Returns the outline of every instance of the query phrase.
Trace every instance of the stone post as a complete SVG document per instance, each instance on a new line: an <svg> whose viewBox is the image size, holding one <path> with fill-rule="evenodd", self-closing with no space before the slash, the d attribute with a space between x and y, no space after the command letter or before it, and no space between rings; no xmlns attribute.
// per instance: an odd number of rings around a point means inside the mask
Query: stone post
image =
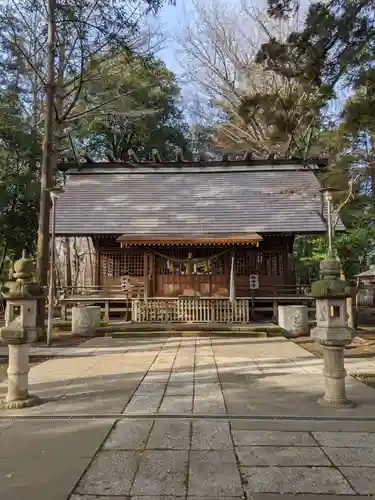
<svg viewBox="0 0 375 500"><path fill-rule="evenodd" d="M28 344L38 339L37 316L37 301L46 294L44 290L39 284L32 281L33 263L31 259L23 258L14 263L14 281L7 282L1 289L2 296L6 299L5 327L0 330L0 340L9 346L8 379L8 391L5 399L0 403L0 407L6 409L19 409L40 404L40 400L37 396L29 395L28 388L29 357Z"/></svg>
<svg viewBox="0 0 375 500"><path fill-rule="evenodd" d="M72 334L77 334L85 336L94 336L101 323L101 310L100 306L85 306L80 306L72 308L72 326L71 330Z"/></svg>
<svg viewBox="0 0 375 500"><path fill-rule="evenodd" d="M302 336L307 335L309 331L308 318L308 310L307 306L295 305L279 305L278 308L278 325L285 331L285 336L289 338Z"/></svg>
<svg viewBox="0 0 375 500"><path fill-rule="evenodd" d="M323 352L324 366L323 372L325 384L325 395L317 401L322 405L334 408L349 408L356 405L346 398L345 383L346 371L344 365L344 349L346 345L350 344L356 332L348 326L347 298L350 292L346 282L340 279L340 264L332 257L328 256L320 265L320 280L312 284L311 294L316 300L316 318L317 324L315 328L311 330L311 338L317 341L321 344Z"/></svg>

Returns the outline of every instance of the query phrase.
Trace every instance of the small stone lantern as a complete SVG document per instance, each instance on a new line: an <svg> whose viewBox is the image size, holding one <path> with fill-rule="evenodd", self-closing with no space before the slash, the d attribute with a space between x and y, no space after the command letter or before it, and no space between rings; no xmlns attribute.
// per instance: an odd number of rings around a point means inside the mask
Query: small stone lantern
<svg viewBox="0 0 375 500"><path fill-rule="evenodd" d="M346 345L350 344L356 332L348 326L348 315L346 298L350 296L350 290L346 282L340 279L340 263L330 255L320 263L320 279L312 284L310 295L316 299L316 316L317 326L310 331L311 338L319 342L323 350L324 366L323 373L325 381L325 396L317 401L323 405L334 408L350 408L356 405L346 399L345 383L346 371L344 367L344 349Z"/></svg>
<svg viewBox="0 0 375 500"><path fill-rule="evenodd" d="M5 400L0 403L0 407L8 409L18 409L33 406L40 403L40 399L36 396L29 395L28 388L29 357L28 344L38 339L38 328L36 322L38 300L47 294L43 287L33 281L32 277L34 268L33 261L24 254L22 258L14 263L14 281L7 282L1 289L2 296L6 299L5 326L0 331L0 341L8 345L9 349L8 378L8 392Z"/></svg>

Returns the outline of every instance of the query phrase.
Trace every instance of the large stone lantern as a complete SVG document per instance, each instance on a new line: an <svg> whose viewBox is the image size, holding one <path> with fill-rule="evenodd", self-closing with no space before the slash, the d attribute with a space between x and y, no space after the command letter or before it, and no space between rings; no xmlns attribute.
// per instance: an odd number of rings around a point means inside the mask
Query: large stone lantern
<svg viewBox="0 0 375 500"><path fill-rule="evenodd" d="M34 266L32 260L24 254L22 258L14 263L14 281L7 282L1 289L2 296L6 299L5 326L0 331L0 341L8 345L9 349L8 378L8 391L5 400L1 402L1 408L16 409L33 406L40 403L39 397L29 395L28 388L29 357L28 344L38 339L38 329L36 321L38 300L46 294L44 288L32 280Z"/></svg>
<svg viewBox="0 0 375 500"><path fill-rule="evenodd" d="M345 382L346 372L344 365L344 349L346 345L350 344L356 332L348 326L347 298L351 296L351 291L346 281L340 279L340 264L333 256L332 238L333 234L332 219L332 205L333 193L338 190L331 188L326 188L322 190L327 209L328 246L327 257L320 264L320 279L311 285L311 296L316 299L316 327L310 331L311 338L319 342L322 347L324 364L323 373L325 381L325 395L317 401L323 405L335 408L346 408L356 406L346 398Z"/></svg>
<svg viewBox="0 0 375 500"><path fill-rule="evenodd" d="M325 381L325 396L319 399L319 404L335 408L346 408L356 406L346 398L345 383L346 371L344 365L344 349L346 345L350 344L356 332L348 326L347 299L350 295L350 290L346 282L340 279L340 263L330 256L329 256L320 263L320 279L312 284L311 294L316 300L316 327L310 331L311 338L319 342L322 346L324 363L323 373Z"/></svg>

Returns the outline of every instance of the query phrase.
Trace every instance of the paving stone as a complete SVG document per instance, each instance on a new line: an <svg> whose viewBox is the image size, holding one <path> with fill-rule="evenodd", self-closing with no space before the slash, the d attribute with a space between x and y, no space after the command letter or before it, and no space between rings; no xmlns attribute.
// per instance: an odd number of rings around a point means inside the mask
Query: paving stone
<svg viewBox="0 0 375 500"><path fill-rule="evenodd" d="M266 446L270 445L277 446L316 446L316 443L312 437L312 436L307 433L301 432L275 431L262 430L258 431L254 430L239 430L231 429L235 446L253 446L257 445L260 446L264 445Z"/></svg>
<svg viewBox="0 0 375 500"><path fill-rule="evenodd" d="M17 421L10 427L0 434L0 458L10 458L14 457L23 458L27 456L31 456L36 460L42 457L64 457L68 460L72 457L93 457L96 452L106 437L115 421L109 420L102 420L83 421L75 420L68 421L50 420L41 420Z"/></svg>
<svg viewBox="0 0 375 500"><path fill-rule="evenodd" d="M147 395L152 395L157 393L164 394L166 385L164 382L158 382L154 381L150 380L152 381L143 381L137 389L135 394L136 396Z"/></svg>
<svg viewBox="0 0 375 500"><path fill-rule="evenodd" d="M124 421L119 421L109 435L103 446L103 450L141 450L145 448L153 423L152 421L132 420L122 420Z"/></svg>
<svg viewBox="0 0 375 500"><path fill-rule="evenodd" d="M188 495L187 500L218 500L218 497L207 496L201 497L203 496L189 496ZM233 496L227 496L223 497L222 495L219 499L220 500L232 500L233 498L236 499L240 500L241 499L245 499L245 497L244 495L240 496L235 496L231 495Z"/></svg>
<svg viewBox="0 0 375 500"><path fill-rule="evenodd" d="M75 492L76 493L104 495L129 495L138 466L142 456L142 452L130 451L103 451L96 456L89 468L80 481Z"/></svg>
<svg viewBox="0 0 375 500"><path fill-rule="evenodd" d="M354 467L358 466L369 467L375 467L375 453L374 449L370 448L334 448L324 447L323 449L328 456L332 461L334 465L339 466L344 466L349 464Z"/></svg>
<svg viewBox="0 0 375 500"><path fill-rule="evenodd" d="M147 449L166 449L189 450L190 446L190 432L191 426L190 422L186 421L170 420L166 421L156 420L147 444Z"/></svg>
<svg viewBox="0 0 375 500"><path fill-rule="evenodd" d="M320 429L344 432L350 432L354 430L366 431L375 431L375 421L343 421L339 422L331 421L306 420L294 421L259 421L247 420L231 420L231 430L251 430L255 431L264 430L270 430L298 432L320 431Z"/></svg>
<svg viewBox="0 0 375 500"><path fill-rule="evenodd" d="M221 497L225 496L234 497L243 495L243 490L237 465L234 453L233 451L191 451L189 476L188 495L193 496L208 496Z"/></svg>
<svg viewBox="0 0 375 500"><path fill-rule="evenodd" d="M129 500L178 500L185 500L185 496L158 496L151 495L153 496L133 496L129 497ZM113 500L117 500L118 497L113 499ZM97 499L100 500L102 499Z"/></svg>
<svg viewBox="0 0 375 500"><path fill-rule="evenodd" d="M167 387L166 393L165 395L167 396L184 395L192 395L194 387L192 382L170 382Z"/></svg>
<svg viewBox="0 0 375 500"><path fill-rule="evenodd" d="M194 377L194 373L191 369L191 371L186 371L182 370L184 371L173 371L169 379L169 383L175 384L192 383L193 383Z"/></svg>
<svg viewBox="0 0 375 500"><path fill-rule="evenodd" d="M62 456L38 457L36 460L31 454L22 458L19 457L15 458L0 459L0 496L1 500L67 500L79 479L91 461L91 458L79 458Z"/></svg>
<svg viewBox="0 0 375 500"><path fill-rule="evenodd" d="M191 395L169 396L164 396L162 403L159 410L159 413L168 413L173 414L188 413L192 413L193 399L192 393Z"/></svg>
<svg viewBox="0 0 375 500"><path fill-rule="evenodd" d="M141 495L167 495L184 496L186 493L186 485L188 469L188 463L189 451L173 451L169 450L161 451L156 451L147 451L143 453L143 458L136 476L131 492L132 496Z"/></svg>
<svg viewBox="0 0 375 500"><path fill-rule="evenodd" d="M188 371L188 370L192 371L194 368L194 357L192 354L191 356L187 355L177 355L173 366L173 370L184 370Z"/></svg>
<svg viewBox="0 0 375 500"><path fill-rule="evenodd" d="M173 365L173 360L171 361L160 361L152 365L148 373L157 373L159 372L164 375L166 374L170 375Z"/></svg>
<svg viewBox="0 0 375 500"><path fill-rule="evenodd" d="M209 396L198 396L194 395L194 413L209 414L217 415L218 414L227 414L226 410L224 400L222 396L211 397Z"/></svg>
<svg viewBox="0 0 375 500"><path fill-rule="evenodd" d="M231 384L238 382L239 375L244 378L250 383L256 380L263 372L256 363L246 362L242 366L233 371L233 367L229 366L222 366L224 367L217 366L220 374L220 379L223 385L226 384Z"/></svg>
<svg viewBox="0 0 375 500"><path fill-rule="evenodd" d="M374 468L360 467L341 467L339 469L342 473L347 479L358 494L363 495L375 495L375 472Z"/></svg>
<svg viewBox="0 0 375 500"><path fill-rule="evenodd" d="M353 447L364 448L366 447L374 449L375 447L375 433L365 432L313 432L312 434L321 446L330 447Z"/></svg>
<svg viewBox="0 0 375 500"><path fill-rule="evenodd" d="M331 495L309 494L305 494L296 496L295 494L282 494L282 497L280 494L264 493L251 493L251 497L249 494L249 500L305 500L370 500L368 496L348 495Z"/></svg>
<svg viewBox="0 0 375 500"><path fill-rule="evenodd" d="M133 396L131 399L124 412L122 413L156 413L160 405L162 398L162 393L158 393L153 395Z"/></svg>
<svg viewBox="0 0 375 500"><path fill-rule="evenodd" d="M218 422L207 420L209 421L194 421L193 424L192 443L191 448L194 450L218 450L233 449L233 443L230 435L229 424L226 422Z"/></svg>
<svg viewBox="0 0 375 500"><path fill-rule="evenodd" d="M331 463L322 450L316 447L299 447L295 446L287 447L261 446L250 446L236 448L237 457L242 466L319 466L326 465L330 467Z"/></svg>
<svg viewBox="0 0 375 500"><path fill-rule="evenodd" d="M222 396L222 392L220 384L218 380L216 381L201 381L199 380L195 382L195 394L200 397L211 396L211 397L215 396L217 397Z"/></svg>
<svg viewBox="0 0 375 500"><path fill-rule="evenodd" d="M152 370L150 369L147 374L143 380L143 383L147 382L162 383L166 384L167 383L170 376L170 370L164 371L156 370Z"/></svg>
<svg viewBox="0 0 375 500"><path fill-rule="evenodd" d="M126 495L127 496L120 495L122 496L117 496L110 495L112 496L104 495L106 496L98 495L75 495L75 494L70 497L69 496L69 500L128 500L131 498L130 497Z"/></svg>
<svg viewBox="0 0 375 500"><path fill-rule="evenodd" d="M8 421L0 421L0 434L4 432L12 426L15 422L15 421L10 420Z"/></svg>
<svg viewBox="0 0 375 500"><path fill-rule="evenodd" d="M200 369L200 368L196 366L195 369L194 380L198 383L203 385L204 384L213 384L218 385L220 386L218 373L217 372L216 367L209 370L205 369Z"/></svg>
<svg viewBox="0 0 375 500"><path fill-rule="evenodd" d="M326 467L241 467L241 472L247 494L251 496L253 492L272 493L277 493L281 494L290 493L296 494L301 493L340 494L354 494L354 492L340 472L335 469Z"/></svg>

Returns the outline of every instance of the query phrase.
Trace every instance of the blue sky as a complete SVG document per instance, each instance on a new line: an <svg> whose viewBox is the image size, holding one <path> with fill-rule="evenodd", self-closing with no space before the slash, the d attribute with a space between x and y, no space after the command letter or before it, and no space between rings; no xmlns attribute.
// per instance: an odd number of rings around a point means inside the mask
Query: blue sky
<svg viewBox="0 0 375 500"><path fill-rule="evenodd" d="M178 44L174 41L174 37L178 34L180 28L184 23L184 14L185 10L190 4L189 0L176 0L176 6L168 5L164 6L161 13L159 13L163 27L165 31L167 39L165 45L167 46L158 54L161 59L163 59L169 69L170 69L178 75L181 71L181 67L178 63L176 53L178 49Z"/></svg>

